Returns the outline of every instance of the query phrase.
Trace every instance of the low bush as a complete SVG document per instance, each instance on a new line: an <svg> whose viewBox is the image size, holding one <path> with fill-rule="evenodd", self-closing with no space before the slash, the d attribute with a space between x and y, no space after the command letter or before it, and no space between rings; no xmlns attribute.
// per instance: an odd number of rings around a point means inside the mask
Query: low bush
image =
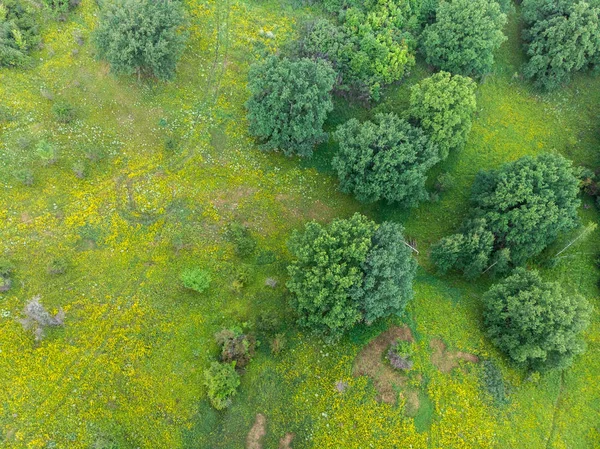
<svg viewBox="0 0 600 449"><path fill-rule="evenodd" d="M253 254L256 248L256 242L254 238L247 227L237 222L231 222L226 229L226 237L235 245L235 253L240 257L247 257Z"/></svg>
<svg viewBox="0 0 600 449"><path fill-rule="evenodd" d="M71 123L76 117L75 109L72 105L65 101L58 101L52 106L52 111L55 118L58 122L66 124Z"/></svg>
<svg viewBox="0 0 600 449"><path fill-rule="evenodd" d="M204 374L205 379L204 383L208 390L208 396L211 403L215 409L222 410L228 407L231 403L231 397L235 395L240 384L240 377L235 368L235 362L227 363L212 362L211 366Z"/></svg>
<svg viewBox="0 0 600 449"><path fill-rule="evenodd" d="M199 293L203 292L209 287L211 282L211 278L210 274L206 271L198 268L192 268L183 271L181 275L181 280L184 287L188 289L193 290Z"/></svg>
<svg viewBox="0 0 600 449"><path fill-rule="evenodd" d="M221 347L221 361L225 363L235 362L235 366L238 368L244 368L250 361L255 352L256 344L255 338L251 335L245 334L239 328L235 327L230 329L224 329L215 334L215 340Z"/></svg>

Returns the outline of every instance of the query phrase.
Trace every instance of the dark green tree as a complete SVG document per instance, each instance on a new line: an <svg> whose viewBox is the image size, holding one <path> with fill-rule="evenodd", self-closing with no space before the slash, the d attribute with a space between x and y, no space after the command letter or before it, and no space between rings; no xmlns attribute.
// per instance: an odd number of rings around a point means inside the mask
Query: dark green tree
<svg viewBox="0 0 600 449"><path fill-rule="evenodd" d="M33 6L20 0L3 0L0 4L0 67L19 67L24 65L29 61L28 52L40 43L39 30L35 18L33 10Z"/></svg>
<svg viewBox="0 0 600 449"><path fill-rule="evenodd" d="M314 146L324 139L323 125L329 112L333 109L331 94L336 75L328 62L321 60L314 61L307 59L293 60L271 56L261 63L255 64L250 69L248 84L251 96L247 103L249 126L250 133L260 140L264 150L280 150L286 155L311 156Z"/></svg>
<svg viewBox="0 0 600 449"><path fill-rule="evenodd" d="M484 323L489 337L498 348L507 354L510 359L519 365L535 370L564 369L571 365L574 356L583 352L585 347L581 334L589 323L591 308L589 304L583 297L566 293L557 282L544 282L536 271L530 271L520 268L507 278L496 284L483 296L484 310Z"/></svg>
<svg viewBox="0 0 600 449"><path fill-rule="evenodd" d="M474 183L471 196L472 218L464 224L461 233L442 240L432 248L432 259L443 273L451 268L462 271L469 277L475 277L485 271L501 273L510 267L523 265L528 259L537 255L555 240L559 234L575 228L579 223L577 212L580 202L578 198L579 182L570 161L558 155L543 154L535 158L528 156L502 166L498 169L479 173Z"/></svg>
<svg viewBox="0 0 600 449"><path fill-rule="evenodd" d="M584 69L597 62L600 56L600 9L584 1L546 0L523 0L523 16L526 23L524 35L527 45L527 52L530 58L523 69L526 77L532 79L537 87L548 90L554 89L569 81L572 73Z"/></svg>
<svg viewBox="0 0 600 449"><path fill-rule="evenodd" d="M410 117L417 122L422 129L429 135L431 140L440 149L440 159L446 159L450 151L463 149L472 126L472 117L476 109L475 82L469 78L458 75L453 76L447 72L440 72L425 79L411 88L410 105Z"/></svg>
<svg viewBox="0 0 600 449"><path fill-rule="evenodd" d="M494 59L493 53L506 39L502 31L507 19L496 1L484 0L451 0L440 2L436 12L436 21L424 29L422 36L422 43L428 63L448 72L474 77L484 75L491 71Z"/></svg>
<svg viewBox="0 0 600 449"><path fill-rule="evenodd" d="M334 340L361 320L369 322L393 313L401 314L412 294L411 287L416 267L409 249L404 243L401 226L385 223L380 226L358 213L348 219L336 219L325 228L314 221L306 224L304 232L293 232L289 244L294 260L288 268L290 276L287 286L293 295L293 305L299 316L299 323Z"/></svg>
<svg viewBox="0 0 600 449"><path fill-rule="evenodd" d="M374 122L367 121L361 124L358 120L352 119L338 129L334 136L339 142L339 151L333 160L333 167L337 170L341 191L354 194L361 202L372 202L380 200L400 203L407 206L413 206L429 197L424 187L428 170L438 162L438 150L420 128L414 127L394 114L377 114Z"/></svg>
<svg viewBox="0 0 600 449"><path fill-rule="evenodd" d="M95 40L99 57L109 61L113 73L134 74L155 77L162 80L173 79L177 63L185 46L186 34L182 29L185 23L184 8L179 0L115 0L105 3L101 10L99 25L95 35Z"/></svg>

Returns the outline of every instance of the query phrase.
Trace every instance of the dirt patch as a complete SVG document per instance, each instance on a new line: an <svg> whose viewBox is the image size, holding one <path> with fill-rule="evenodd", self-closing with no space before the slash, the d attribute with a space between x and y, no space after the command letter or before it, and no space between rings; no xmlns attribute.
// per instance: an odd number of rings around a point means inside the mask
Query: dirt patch
<svg viewBox="0 0 600 449"><path fill-rule="evenodd" d="M458 351L456 352L449 352L444 342L440 338L435 338L430 341L430 347L432 350L431 361L435 367L442 372L447 373L451 372L455 368L459 366L460 359L471 363L479 363L479 358L472 354Z"/></svg>
<svg viewBox="0 0 600 449"><path fill-rule="evenodd" d="M256 416L255 421L247 436L246 443L246 449L263 449L262 440L266 434L266 419L264 415L259 412Z"/></svg>
<svg viewBox="0 0 600 449"><path fill-rule="evenodd" d="M280 439L279 448L280 449L292 449L292 448L291 444L293 440L295 435L292 433L287 433L284 437Z"/></svg>
<svg viewBox="0 0 600 449"><path fill-rule="evenodd" d="M383 359L384 353L392 343L399 339L412 342L414 340L409 327L392 327L368 343L359 353L355 361L353 369L353 376L359 376L364 375L371 378L375 387L379 394L378 400L391 404L395 404L397 400L397 390L406 385L408 378L384 363Z"/></svg>
<svg viewBox="0 0 600 449"><path fill-rule="evenodd" d="M407 416L414 417L418 413L420 406L420 402L419 395L418 391L414 390L408 390L403 392L403 396L406 400L405 407L405 411Z"/></svg>

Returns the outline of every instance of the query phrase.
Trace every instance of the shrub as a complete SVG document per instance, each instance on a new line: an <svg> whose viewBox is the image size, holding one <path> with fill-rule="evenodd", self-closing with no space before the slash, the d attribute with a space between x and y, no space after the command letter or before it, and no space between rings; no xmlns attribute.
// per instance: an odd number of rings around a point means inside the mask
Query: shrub
<svg viewBox="0 0 600 449"><path fill-rule="evenodd" d="M208 390L208 397L213 407L218 410L222 410L228 407L231 403L231 397L236 394L240 381L239 375L235 370L235 361L229 364L212 362L210 368L204 373L205 379L204 383Z"/></svg>
<svg viewBox="0 0 600 449"><path fill-rule="evenodd" d="M67 124L72 122L76 116L74 107L68 103L64 101L55 102L52 108L52 111L55 117L58 122Z"/></svg>
<svg viewBox="0 0 600 449"><path fill-rule="evenodd" d="M181 275L181 280L184 287L188 289L193 290L199 293L203 292L209 287L211 282L211 278L210 274L206 271L198 268L191 268L183 271Z"/></svg>
<svg viewBox="0 0 600 449"><path fill-rule="evenodd" d="M27 186L29 186L33 185L34 181L34 177L33 173L30 169L24 168L23 169L17 170L15 173L15 177L18 181Z"/></svg>
<svg viewBox="0 0 600 449"><path fill-rule="evenodd" d="M61 258L57 258L57 259L52 260L48 266L47 270L49 274L54 275L61 275L65 273L68 267L68 263L65 259Z"/></svg>
<svg viewBox="0 0 600 449"><path fill-rule="evenodd" d="M483 296L484 310L484 322L487 334L494 344L508 356L515 363L533 370L563 369L571 365L574 356L583 352L585 347L581 334L589 324L591 306L583 297L566 293L557 282L544 282L536 271L528 271L519 267L512 275L491 287Z"/></svg>
<svg viewBox="0 0 600 449"><path fill-rule="evenodd" d="M241 224L236 222L231 222L226 229L226 237L234 244L236 255L240 257L247 257L253 254L256 248L256 242L247 226Z"/></svg>
<svg viewBox="0 0 600 449"><path fill-rule="evenodd" d="M81 179L85 178L86 174L86 166L84 162L80 160L80 161L75 162L72 167L73 172L77 178Z"/></svg>
<svg viewBox="0 0 600 449"><path fill-rule="evenodd" d="M511 266L522 266L529 258L537 255L555 240L559 234L575 228L579 222L577 211L580 204L578 197L579 183L571 162L558 155L543 154L535 158L528 156L502 166L498 169L479 173L473 185L471 196L471 218L464 223L460 233L445 238L431 248L432 259L442 273L454 268L472 278L492 268L500 274Z"/></svg>
<svg viewBox="0 0 600 449"><path fill-rule="evenodd" d="M452 0L440 2L436 12L436 21L424 29L422 36L422 42L427 62L445 71L466 76L481 76L491 71L494 59L494 53L506 39L502 31L507 19L506 14L502 13L497 2L486 0Z"/></svg>
<svg viewBox="0 0 600 449"><path fill-rule="evenodd" d="M248 110L249 130L252 135L258 138L264 150L281 150L287 157L295 154L301 156L311 156L315 145L324 139L323 125L329 112L333 109L331 93L335 79L335 73L328 62L320 60L314 61L307 59L293 60L271 56L264 61L253 65L249 71L248 86L251 96L246 105Z"/></svg>
<svg viewBox="0 0 600 449"><path fill-rule="evenodd" d="M55 145L45 140L41 140L36 147L36 152L45 166L54 164L58 158L58 151Z"/></svg>
<svg viewBox="0 0 600 449"><path fill-rule="evenodd" d="M443 72L439 72L413 86L411 90L409 115L430 137L431 141L439 148L441 161L446 159L450 152L462 149L465 144L472 125L472 118L476 108L476 100L475 95L476 85L470 78Z"/></svg>
<svg viewBox="0 0 600 449"><path fill-rule="evenodd" d="M500 370L494 362L489 360L484 360L482 363L483 370L482 371L482 378L485 389L491 397L496 405L503 406L509 402L507 390Z"/></svg>
<svg viewBox="0 0 600 449"><path fill-rule="evenodd" d="M65 316L64 312L61 308L55 315L51 315L40 302L41 296L35 296L25 305L23 313L24 317L19 320L25 330L32 330L34 334L36 342L39 342L44 336L44 332L46 328L51 327L63 326Z"/></svg>
<svg viewBox="0 0 600 449"><path fill-rule="evenodd" d="M524 33L529 60L524 67L524 73L526 77L532 79L537 87L548 90L555 89L569 81L572 73L588 67L592 64L597 63L600 56L600 10L596 5L592 6L586 1L567 1L523 0L523 17L526 25Z"/></svg>
<svg viewBox="0 0 600 449"><path fill-rule="evenodd" d="M428 198L425 186L428 170L438 162L438 149L430 142L421 129L414 127L407 122L390 113L376 115L375 122L367 122L360 124L356 119L352 119L336 130L335 137L339 142L340 148L332 163L340 180L340 189L344 192L354 194L358 200L366 203L381 200L399 203L405 206L415 206L418 202Z"/></svg>
<svg viewBox="0 0 600 449"><path fill-rule="evenodd" d="M239 328L235 327L230 329L224 329L215 334L215 340L221 347L221 361L225 363L235 362L235 366L238 368L244 368L250 361L255 352L256 342L255 338L251 335L244 334Z"/></svg>
<svg viewBox="0 0 600 449"><path fill-rule="evenodd" d="M406 303L412 295L412 281L416 267L410 251L404 244L401 225L386 223L379 226L359 213L348 219L335 219L326 228L313 221L307 224L303 233L295 231L288 243L294 259L288 268L290 278L286 285L292 294L292 304L299 316L299 323L332 339L337 338L361 320L369 321L392 314L402 315Z"/></svg>
<svg viewBox="0 0 600 449"><path fill-rule="evenodd" d="M440 193L448 191L453 188L455 184L455 180L454 176L447 172L442 172L436 179L435 186L435 190Z"/></svg>
<svg viewBox="0 0 600 449"><path fill-rule="evenodd" d="M0 276L7 277L11 275L15 267L13 263L9 260L4 258L0 258Z"/></svg>
<svg viewBox="0 0 600 449"><path fill-rule="evenodd" d="M286 345L287 341L287 340L284 333L277 333L271 341L271 350L272 354L277 355L279 355L284 349Z"/></svg>
<svg viewBox="0 0 600 449"><path fill-rule="evenodd" d="M181 30L185 22L184 8L179 0L170 1L162 0L155 1L147 0L116 0L103 4L98 27L94 37L99 56L107 60L113 72L127 74L137 74L138 79L142 76L153 76L163 81L173 78L178 60L185 46L186 36Z"/></svg>
<svg viewBox="0 0 600 449"><path fill-rule="evenodd" d="M28 52L40 43L39 28L35 20L33 4L19 0L3 0L0 4L0 67L21 67L29 62Z"/></svg>
<svg viewBox="0 0 600 449"><path fill-rule="evenodd" d="M408 371L412 369L413 363L410 359L413 354L413 346L411 342L399 339L395 343L391 345L387 352L386 357L389 361L392 367L399 370Z"/></svg>

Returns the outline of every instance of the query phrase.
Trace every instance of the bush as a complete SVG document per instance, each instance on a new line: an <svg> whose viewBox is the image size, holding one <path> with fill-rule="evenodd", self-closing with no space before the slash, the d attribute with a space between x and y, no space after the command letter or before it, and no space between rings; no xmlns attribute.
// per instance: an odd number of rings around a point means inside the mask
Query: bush
<svg viewBox="0 0 600 449"><path fill-rule="evenodd" d="M506 39L502 31L507 19L506 14L502 13L497 2L486 0L451 0L440 2L436 12L436 21L424 29L422 36L422 41L427 63L446 71L457 74L468 76L482 76L491 71L494 60L494 53Z"/></svg>
<svg viewBox="0 0 600 449"><path fill-rule="evenodd" d="M287 341L287 340L284 333L277 333L271 341L271 351L273 355L279 355L284 349L286 345Z"/></svg>
<svg viewBox="0 0 600 449"><path fill-rule="evenodd" d="M407 122L390 113L375 115L375 122L367 122L360 124L355 118L349 121L335 132L335 137L339 142L339 151L332 163L340 180L340 189L344 192L354 194L358 200L367 203L382 200L399 203L405 206L415 206L419 202L428 198L425 186L428 170L438 162L438 150L419 128L415 128Z"/></svg>
<svg viewBox="0 0 600 449"><path fill-rule="evenodd" d="M384 0L348 1L339 15L339 25L325 19L317 20L308 26L302 39L301 48L305 56L328 59L340 74L338 88L345 90L352 90L379 100L381 88L386 85L402 79L415 62L413 52L415 39L409 30L417 27L418 10L411 7L411 1Z"/></svg>
<svg viewBox="0 0 600 449"><path fill-rule="evenodd" d="M496 405L503 406L509 402L507 389L503 379L501 371L495 363L489 360L485 360L481 363L483 368L482 375L482 379L486 390L493 400Z"/></svg>
<svg viewBox="0 0 600 449"><path fill-rule="evenodd" d="M33 173L30 169L25 168L18 170L15 172L15 176L16 180L23 184L27 186L29 186L33 185L34 181L34 177Z"/></svg>
<svg viewBox="0 0 600 449"><path fill-rule="evenodd" d="M68 103L64 101L55 102L52 108L52 111L55 117L58 122L67 124L72 122L76 116L74 107Z"/></svg>
<svg viewBox="0 0 600 449"><path fill-rule="evenodd" d="M36 152L40 158L44 166L52 165L57 161L58 157L58 151L55 145L45 140L41 140L36 147Z"/></svg>
<svg viewBox="0 0 600 449"><path fill-rule="evenodd" d="M211 403L215 409L222 410L228 407L231 403L231 397L235 395L240 384L239 374L235 370L235 362L228 364L212 362L210 368L204 373L205 379L204 383L208 390L208 396Z"/></svg>
<svg viewBox="0 0 600 449"><path fill-rule="evenodd" d="M215 340L221 347L221 361L225 363L235 362L235 366L238 368L244 368L250 361L255 352L256 342L255 338L251 335L244 334L239 328L235 327L230 329L224 329L215 334Z"/></svg>
<svg viewBox="0 0 600 449"><path fill-rule="evenodd" d="M98 27L94 37L99 56L109 62L112 72L120 74L137 74L138 79L142 76L152 76L162 80L173 79L177 63L185 46L186 36L181 30L185 23L184 9L180 1L124 0L115 0L103 4Z"/></svg>
<svg viewBox="0 0 600 449"><path fill-rule="evenodd" d="M442 193L451 190L455 184L455 180L454 176L447 172L442 172L436 179L435 186L435 190L440 193Z"/></svg>
<svg viewBox="0 0 600 449"><path fill-rule="evenodd" d="M443 239L432 247L431 254L432 259L442 273L452 269L463 271L471 279L485 271L493 269L497 273L505 272L510 266L522 266L528 259L537 255L555 240L560 233L574 229L579 223L577 212L580 202L578 198L579 183L571 162L558 155L543 154L535 158L528 156L502 166L498 169L479 173L472 187L471 200L471 218L464 223L460 233Z"/></svg>
<svg viewBox="0 0 600 449"><path fill-rule="evenodd" d="M585 347L581 334L589 324L591 307L583 297L566 293L557 282L544 282L536 271L528 271L520 267L512 275L491 287L483 296L484 310L484 322L488 336L499 349L506 353L509 358L518 365L534 370L563 369L571 365L574 356L583 352Z"/></svg>
<svg viewBox="0 0 600 449"><path fill-rule="evenodd" d="M465 144L472 125L472 118L476 108L476 100L475 95L476 85L470 78L457 75L453 76L446 72L440 72L425 79L411 89L409 116L430 136L431 141L438 147L440 152L439 156L441 160L446 159L450 152L462 149Z"/></svg>
<svg viewBox="0 0 600 449"><path fill-rule="evenodd" d="M329 112L333 109L331 94L335 79L335 73L328 62L320 60L314 61L307 59L293 60L271 56L264 61L253 65L249 71L248 86L251 96L246 105L248 110L249 130L252 135L258 138L264 150L281 150L287 157L295 154L301 156L311 156L315 145L324 139L323 125Z"/></svg>
<svg viewBox="0 0 600 449"><path fill-rule="evenodd" d="M12 281L10 277L14 269L14 266L10 260L6 259L0 259L0 292L4 292L9 291L12 285Z"/></svg>
<svg viewBox="0 0 600 449"><path fill-rule="evenodd" d="M3 0L0 4L0 67L18 67L23 66L29 62L28 52L34 48L40 43L39 28L35 19L33 5L20 0Z"/></svg>
<svg viewBox="0 0 600 449"><path fill-rule="evenodd" d="M527 53L530 58L524 67L524 73L526 77L532 79L537 87L547 90L556 89L570 80L572 73L587 68L592 64L597 64L600 57L600 9L584 1L567 1L523 0L523 16L526 26L524 33L524 38L527 44Z"/></svg>
<svg viewBox="0 0 600 449"><path fill-rule="evenodd" d="M392 314L401 315L407 302L412 295L412 282L417 264L411 256L411 251L404 243L401 225L386 223L379 226L359 213L348 219L336 219L325 228L314 221L307 224L303 233L295 231L288 243L294 259L288 269L290 278L286 285L292 294L292 304L299 316L299 323L332 339L336 339L361 320L369 322Z"/></svg>
<svg viewBox="0 0 600 449"><path fill-rule="evenodd" d="M68 267L68 263L65 259L61 258L58 258L51 261L47 270L49 274L54 275L61 275L65 273Z"/></svg>
<svg viewBox="0 0 600 449"><path fill-rule="evenodd" d="M209 288L211 282L211 278L210 274L206 271L198 268L192 268L186 270L182 272L181 276L181 280L184 287L195 291L199 293L203 292Z"/></svg>
<svg viewBox="0 0 600 449"><path fill-rule="evenodd" d="M410 359L414 352L412 343L408 341L399 339L393 344L392 344L388 350L386 357L389 361L392 367L399 370L408 371L412 369L413 363Z"/></svg>
<svg viewBox="0 0 600 449"><path fill-rule="evenodd" d="M236 222L231 222L226 229L226 237L234 244L236 255L240 257L247 257L253 254L256 248L256 242L247 226L241 224Z"/></svg>

